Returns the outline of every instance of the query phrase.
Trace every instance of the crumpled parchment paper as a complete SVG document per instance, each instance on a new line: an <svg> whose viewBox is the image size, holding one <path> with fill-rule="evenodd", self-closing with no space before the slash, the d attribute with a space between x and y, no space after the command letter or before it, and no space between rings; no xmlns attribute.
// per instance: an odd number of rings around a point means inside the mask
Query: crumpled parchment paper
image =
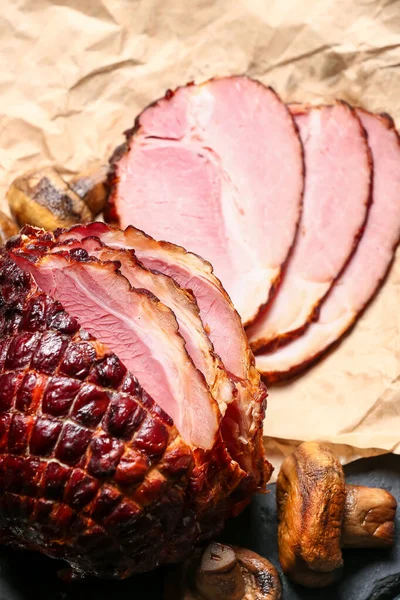
<svg viewBox="0 0 400 600"><path fill-rule="evenodd" d="M121 132L131 126L135 115L169 88L214 76L245 73L275 88L286 101L328 102L338 97L373 111L387 111L400 123L400 3L387 0L191 0L14 0L2 4L0 20L0 191L2 199L12 179L25 170L51 163L62 167L69 174L108 157L122 139ZM387 451L400 452L400 263L398 259L383 289L347 339L321 363L293 383L270 387L268 412L265 427L267 449L275 465L302 440L319 439L331 442L343 461Z"/></svg>

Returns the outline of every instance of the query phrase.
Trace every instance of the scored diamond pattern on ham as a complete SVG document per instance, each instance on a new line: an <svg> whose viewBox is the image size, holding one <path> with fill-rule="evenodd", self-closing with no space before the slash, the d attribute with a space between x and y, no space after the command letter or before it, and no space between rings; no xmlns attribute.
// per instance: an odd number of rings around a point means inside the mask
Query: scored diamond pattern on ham
<svg viewBox="0 0 400 600"><path fill-rule="evenodd" d="M135 290L118 270L122 262L96 259L84 248L61 248L52 234L26 226L18 238L13 238L0 256L0 325L3 330L0 345L0 378L4 390L0 395L0 470L4 492L0 500L0 540L18 547L37 550L69 562L75 575L84 574L120 578L186 557L195 544L220 531L227 517L242 510L255 490L261 489L272 471L257 437L249 438L248 460L239 465L230 453L231 449L241 455L240 445L228 446L229 428L219 426L227 406L223 398L214 400L203 376L195 367L186 351L173 313L148 291ZM169 368L175 375L176 387L153 388L160 401L156 403L139 384L152 384L156 367L146 373L126 349L142 327L139 360L171 350L171 363L165 362L167 382ZM255 414L263 418L265 394L260 384L260 396L254 396ZM126 259L125 270L135 266L133 253L106 249ZM233 382L227 376L232 404L236 404ZM117 332L120 323L129 328L129 337ZM145 344L153 334L160 344ZM140 371L140 383L130 371ZM114 338L106 332L111 322ZM165 388L165 398L158 395Z"/></svg>
<svg viewBox="0 0 400 600"><path fill-rule="evenodd" d="M124 577L134 570L143 570L155 565L163 558L156 555L156 549L166 544L183 513L184 500L189 481L185 475L193 459L191 451L179 435L168 416L151 399L113 353L81 329L77 321L65 312L60 304L39 290L31 277L22 271L3 253L0 257L0 314L2 333L0 347L0 471L2 493L0 497L0 540L21 547L45 551L49 555L67 560L79 571L111 577ZM179 543L170 539L172 555L180 555Z"/></svg>

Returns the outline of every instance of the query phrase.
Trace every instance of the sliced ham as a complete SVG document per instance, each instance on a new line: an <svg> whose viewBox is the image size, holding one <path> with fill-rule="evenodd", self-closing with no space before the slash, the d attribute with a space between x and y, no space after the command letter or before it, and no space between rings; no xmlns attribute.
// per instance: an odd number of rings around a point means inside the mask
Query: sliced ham
<svg viewBox="0 0 400 600"><path fill-rule="evenodd" d="M229 377L221 360L215 353L211 343L204 329L200 316L198 306L193 294L181 288L172 278L160 273L150 271L140 264L133 252L125 249L113 249L103 244L98 238L89 237L79 241L71 239L66 243L57 244L54 248L54 252L65 251L78 256L82 256L82 251L93 257L106 261L117 261L120 265L120 271L134 288L144 289L151 292L166 306L172 310L177 320L179 327L179 332L185 341L186 349L194 364L203 374L213 397L218 404L222 418L222 430L223 438L232 457L245 469L250 469L248 451L238 439L237 433L243 426L240 411L231 408L227 410L228 405L236 401L237 390Z"/></svg>
<svg viewBox="0 0 400 600"><path fill-rule="evenodd" d="M173 313L149 292L134 290L125 277L118 273L116 263L85 258L79 261L61 254L46 254L33 260L28 251L21 250L13 254L17 263L32 274L40 288L63 305L66 310L90 333L111 349L137 378L155 401L173 420L185 441L194 446L207 450L213 446L219 429L219 412L202 375L195 367L187 353Z"/></svg>
<svg viewBox="0 0 400 600"><path fill-rule="evenodd" d="M214 275L211 265L196 255L188 252L184 248L165 242L158 242L134 227L128 227L125 232L100 222L84 225L79 225L67 230L61 230L55 234L59 242L65 242L72 237L81 240L90 237L97 237L110 248L130 248L145 267L165 274L173 278L181 287L192 291L197 301L202 321L216 352L220 357L236 387L237 393L235 401L228 406L227 416L238 428L235 433L238 443L242 444L242 456L236 457L237 461L251 472L253 480L262 484L266 467L263 463L262 438L262 424L265 412L266 391L254 366L254 358L250 348L239 316L218 279Z"/></svg>
<svg viewBox="0 0 400 600"><path fill-rule="evenodd" d="M189 85L167 93L165 97L146 109L137 119L135 129L128 139L124 153L118 152L115 164L115 185L111 196L109 216L123 227L133 224L158 239L165 239L188 248L210 261L230 296L244 323L251 322L269 299L278 283L294 239L300 215L303 189L303 167L302 146L291 114L273 90L246 77L237 76L211 80L201 85Z"/></svg>
<svg viewBox="0 0 400 600"><path fill-rule="evenodd" d="M198 306L193 294L181 288L171 277L148 270L137 260L133 252L125 249L113 249L105 245L97 238L86 238L80 241L69 240L69 243L56 245L53 251L58 252L63 250L80 255L82 248L90 255L103 261L117 261L121 264L120 271L133 287L150 291L155 296L174 313L179 327L179 332L185 341L186 349L196 366L203 374L212 394L218 403L221 414L225 415L226 407L233 400L233 385L220 359L215 353L212 345L204 329L200 316Z"/></svg>
<svg viewBox="0 0 400 600"><path fill-rule="evenodd" d="M364 130L354 110L342 101L332 106L310 107L293 106L292 111L299 129L305 152L305 188L302 214L297 238L280 287L271 305L247 330L253 351L272 350L298 337L317 316L320 305L357 246L367 215L371 194L372 171L370 154Z"/></svg>
<svg viewBox="0 0 400 600"><path fill-rule="evenodd" d="M98 237L103 243L112 248L129 248L134 250L137 257L146 268L161 272L173 278L181 287L192 291L198 303L202 320L217 354L220 356L229 373L238 379L248 380L253 361L253 357L240 319L219 280L215 277L211 264L181 247L167 242L158 242L142 231L130 225L124 232L100 221L85 225L78 225L66 230L62 230L54 232L58 240L65 241L72 237L81 240L87 237Z"/></svg>
<svg viewBox="0 0 400 600"><path fill-rule="evenodd" d="M322 355L349 330L374 296L384 280L392 262L400 235L400 140L393 123L389 117L370 114L358 109L357 113L368 134L368 141L372 152L374 168L373 189L373 199L364 233L354 255L345 270L335 284L331 293L322 306L318 321L312 324L304 334L293 342L273 353L256 356L257 369L271 382L287 378L300 372Z"/></svg>

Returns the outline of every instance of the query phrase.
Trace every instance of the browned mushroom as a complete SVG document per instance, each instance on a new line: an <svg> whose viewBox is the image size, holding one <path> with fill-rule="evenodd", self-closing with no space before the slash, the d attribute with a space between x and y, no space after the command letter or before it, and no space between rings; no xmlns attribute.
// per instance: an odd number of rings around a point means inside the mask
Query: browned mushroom
<svg viewBox="0 0 400 600"><path fill-rule="evenodd" d="M4 213L0 211L0 246L4 245L7 240L18 233L19 229L16 223L9 216Z"/></svg>
<svg viewBox="0 0 400 600"><path fill-rule="evenodd" d="M40 170L28 172L14 180L7 193L7 197L11 212L20 226L29 224L50 230L60 227L70 226L74 224L92 220L92 213L80 197L72 191L56 170L48 166Z"/></svg>
<svg viewBox="0 0 400 600"><path fill-rule="evenodd" d="M228 546L213 542L207 546L203 553L199 548L186 563L169 571L166 581L164 599L169 600L280 600L282 591L277 571L269 561L250 551L242 548Z"/></svg>
<svg viewBox="0 0 400 600"><path fill-rule="evenodd" d="M109 164L102 164L96 166L75 175L68 182L70 188L84 201L94 216L96 216L104 210L108 193L107 179L109 171Z"/></svg>
<svg viewBox="0 0 400 600"><path fill-rule="evenodd" d="M387 547L393 544L394 534L394 521L397 504L393 496L387 491L380 489L346 485L342 466L331 450L323 444L315 442L305 442L292 454L284 460L277 480L278 534L279 558L284 572L295 582L310 587L321 587L331 584L338 576L343 563L341 547Z"/></svg>

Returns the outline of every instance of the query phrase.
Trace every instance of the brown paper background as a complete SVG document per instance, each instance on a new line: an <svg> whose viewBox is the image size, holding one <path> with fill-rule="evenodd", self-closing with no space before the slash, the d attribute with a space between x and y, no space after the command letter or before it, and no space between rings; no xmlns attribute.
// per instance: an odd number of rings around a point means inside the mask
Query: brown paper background
<svg viewBox="0 0 400 600"><path fill-rule="evenodd" d="M245 73L273 86L286 101L330 101L337 96L373 111L388 111L400 123L400 5L398 1L356 0L137 0L8 0L2 3L0 22L0 189L2 199L11 180L24 170L53 162L71 173L108 156L121 139L121 132L131 126L135 114L166 91L193 79L199 82L211 76ZM352 333L339 348L306 375L288 386L271 387L265 433L277 439L265 441L276 462L291 450L296 441L317 438L333 442L343 460L384 451L400 451L400 261L397 261L383 290Z"/></svg>

